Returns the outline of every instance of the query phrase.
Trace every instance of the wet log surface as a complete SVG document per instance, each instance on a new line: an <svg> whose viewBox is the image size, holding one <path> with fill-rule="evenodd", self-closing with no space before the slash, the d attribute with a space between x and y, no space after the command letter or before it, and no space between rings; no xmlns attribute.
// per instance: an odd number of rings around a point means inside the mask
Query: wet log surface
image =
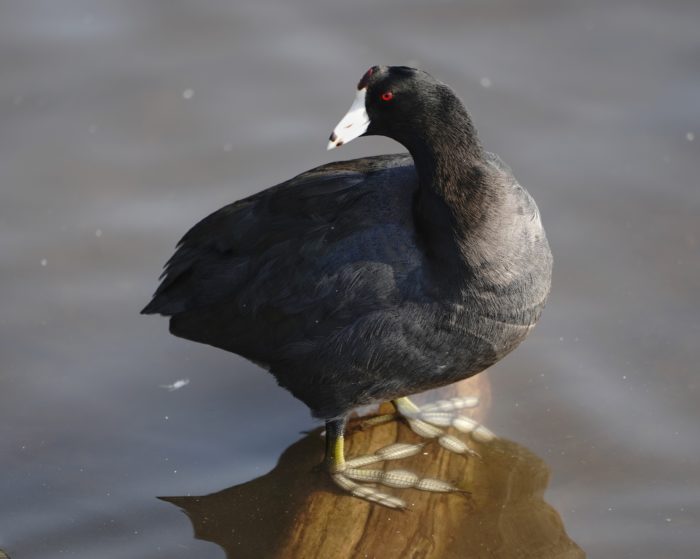
<svg viewBox="0 0 700 559"><path fill-rule="evenodd" d="M207 496L162 498L184 509L192 522L196 537L220 545L230 559L267 558L295 559L406 558L486 558L579 559L586 555L567 535L559 514L542 498L550 475L546 464L527 449L513 442L501 439L486 443L469 442L482 458L465 457L448 452L434 442L428 443L418 455L384 464L387 469L407 469L422 475L450 481L468 493L437 494L413 490L382 489L404 499L408 504L408 511L393 510L349 496L337 488L319 465L323 457L322 431L318 428L288 448L272 471L252 481ZM361 420L352 421L346 441L346 456L353 457L370 453L395 442L422 442L403 422L398 420L362 429ZM486 376L482 375L430 395L430 400L461 395L478 395L481 403L477 408L464 410L463 414L483 422L490 403L490 394ZM380 412L393 411L389 406Z"/></svg>

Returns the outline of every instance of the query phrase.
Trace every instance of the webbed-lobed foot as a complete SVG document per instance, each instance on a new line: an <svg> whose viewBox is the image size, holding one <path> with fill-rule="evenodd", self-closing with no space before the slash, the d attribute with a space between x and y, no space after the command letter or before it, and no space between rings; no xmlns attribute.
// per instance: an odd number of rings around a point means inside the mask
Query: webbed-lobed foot
<svg viewBox="0 0 700 559"><path fill-rule="evenodd" d="M370 455L361 456L344 462L342 466L334 466L331 476L333 480L338 486L356 496L391 508L406 509L406 503L402 499L379 491L375 486L378 484L401 489L413 488L425 491L440 492L460 491L451 484L434 478L422 478L410 471L398 469L392 470L361 469L367 465L390 460L396 460L412 456L421 451L424 445L420 444L394 443L381 449Z"/></svg>
<svg viewBox="0 0 700 559"><path fill-rule="evenodd" d="M424 444L397 443L385 447L372 454L361 456L345 461L343 435L345 422L339 420L327 422L327 449L326 462L332 478L336 485L354 496L395 509L406 509L406 503L401 498L387 494L377 488L381 485L401 489L415 489L434 492L466 492L448 482L433 478L422 477L410 471L401 469L388 470L363 468L371 464L410 457L420 452ZM474 407L479 403L476 397L461 397L443 400L422 406L418 406L405 397L393 401L397 414L378 416L362 423L363 428L383 423L399 416L404 417L412 430L420 436L430 439L436 439L442 447L453 453L480 456L464 442L455 436L446 433L444 429L451 426L463 433L469 433L474 440L487 442L495 438L495 434L479 423L458 413L462 409Z"/></svg>
<svg viewBox="0 0 700 559"><path fill-rule="evenodd" d="M405 418L410 428L419 436L430 439L437 439L440 445L451 452L459 454L467 454L479 457L478 453L470 448L465 442L454 436L446 433L443 428L452 426L462 433L470 434L473 439L480 442L488 442L494 439L495 435L484 426L470 418L459 414L459 410L475 407L478 403L478 397L458 397L418 406L407 397L403 397L392 401L399 415Z"/></svg>

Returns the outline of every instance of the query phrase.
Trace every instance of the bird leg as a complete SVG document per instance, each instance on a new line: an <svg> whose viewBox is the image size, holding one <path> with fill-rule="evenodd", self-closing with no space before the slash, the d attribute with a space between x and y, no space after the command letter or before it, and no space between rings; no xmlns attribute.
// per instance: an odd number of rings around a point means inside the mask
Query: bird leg
<svg viewBox="0 0 700 559"><path fill-rule="evenodd" d="M421 478L414 473L406 470L393 470L363 469L368 465L389 460L395 460L415 455L423 448L424 444L397 443L385 447L372 454L345 460L344 449L344 434L347 418L326 421L326 464L333 480L337 485L354 496L392 508L404 509L406 503L401 499L379 491L375 486L379 484L397 488L412 488L436 492L446 492L459 491L453 484L432 478ZM445 433L444 429L451 426L461 432L470 434L473 439L482 442L487 442L495 438L494 434L484 426L468 417L459 415L460 410L476 406L479 402L477 397L458 397L418 406L406 396L392 400L398 414L383 415L366 421L365 425L377 425L393 419L397 415L404 417L412 430L423 438L437 439L438 443L450 452L479 456L458 438Z"/></svg>
<svg viewBox="0 0 700 559"><path fill-rule="evenodd" d="M416 405L407 397L401 397L392 401L399 415L404 417L413 431L420 436L432 439L437 438L440 445L453 453L479 456L476 452L468 447L463 441L451 435L445 433L443 427L453 427L463 433L469 433L473 439L482 442L487 442L495 438L494 434L484 426L468 417L459 415L459 410L476 406L479 398L473 397L458 397L446 400L442 400L421 406Z"/></svg>
<svg viewBox="0 0 700 559"><path fill-rule="evenodd" d="M379 491L373 484L380 484L397 488L414 488L427 491L442 492L458 491L453 485L433 478L421 478L408 470L390 470L360 469L364 466L388 460L396 460L417 454L422 448L423 444L412 444L398 443L387 446L371 454L345 461L344 452L344 434L346 418L326 421L326 465L334 482L341 488L354 496L392 508L405 509L407 504L401 499Z"/></svg>

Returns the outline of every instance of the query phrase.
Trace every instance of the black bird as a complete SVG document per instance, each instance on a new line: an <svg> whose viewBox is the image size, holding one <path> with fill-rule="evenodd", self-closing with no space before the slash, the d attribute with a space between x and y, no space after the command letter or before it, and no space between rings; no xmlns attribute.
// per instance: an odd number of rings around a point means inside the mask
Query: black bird
<svg viewBox="0 0 700 559"><path fill-rule="evenodd" d="M365 480L430 490L452 490L450 485L404 472L393 474L357 469L361 465L416 453L416 445L394 445L368 458L344 461L343 436L347 415L358 406L391 399L416 431L460 452L469 452L457 439L443 434L437 411L450 413L469 404L464 401L444 402L428 411L414 406L405 396L470 377L497 362L523 340L539 319L550 289L551 255L535 202L499 157L483 150L469 114L452 89L421 70L405 67L373 66L358 83L355 101L330 137L329 150L362 135L383 135L400 142L410 153L378 156L326 164L216 211L194 226L182 239L165 268L159 288L142 313L168 315L172 334L242 355L268 369L285 388L308 405L314 416L326 420L327 443L326 462L336 482L352 494L393 507L403 507L403 502L357 482ZM451 424L487 437L489 431L456 417Z"/></svg>

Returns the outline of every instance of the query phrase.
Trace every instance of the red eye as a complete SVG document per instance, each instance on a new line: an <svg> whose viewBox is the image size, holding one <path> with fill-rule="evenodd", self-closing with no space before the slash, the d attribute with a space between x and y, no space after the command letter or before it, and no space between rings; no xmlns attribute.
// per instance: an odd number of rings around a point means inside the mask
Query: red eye
<svg viewBox="0 0 700 559"><path fill-rule="evenodd" d="M381 94L381 99L384 101L389 101L393 99L394 95L391 91L387 91Z"/></svg>

